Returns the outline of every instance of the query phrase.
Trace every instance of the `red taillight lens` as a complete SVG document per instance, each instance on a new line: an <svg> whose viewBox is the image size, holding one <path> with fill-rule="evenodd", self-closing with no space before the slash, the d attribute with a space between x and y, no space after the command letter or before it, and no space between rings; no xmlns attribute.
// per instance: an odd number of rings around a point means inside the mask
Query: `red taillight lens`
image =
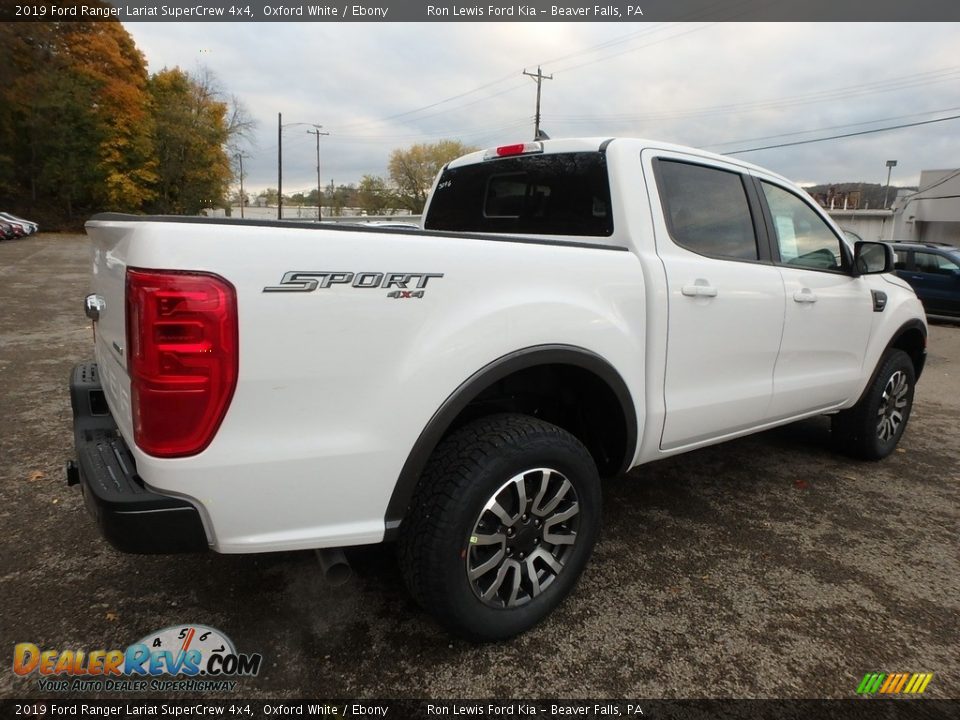
<svg viewBox="0 0 960 720"><path fill-rule="evenodd" d="M158 457L179 457L197 454L206 448L218 430L232 398L238 376L238 340L236 291L230 283L217 275L195 272L153 271L128 269L126 275L126 313L128 360L135 444L145 452Z"/></svg>

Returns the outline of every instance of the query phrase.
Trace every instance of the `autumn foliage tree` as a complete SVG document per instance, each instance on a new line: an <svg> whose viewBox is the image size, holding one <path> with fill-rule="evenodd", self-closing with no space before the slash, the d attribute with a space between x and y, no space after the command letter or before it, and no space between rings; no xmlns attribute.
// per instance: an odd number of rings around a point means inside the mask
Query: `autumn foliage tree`
<svg viewBox="0 0 960 720"><path fill-rule="evenodd" d="M69 218L77 207L103 206L118 210L136 210L151 196L154 179L145 60L124 28L118 22L11 23L0 26L0 101L5 109L0 118L0 137L14 137L16 142L5 144L5 161L0 161L1 183L32 205L56 204Z"/></svg>
<svg viewBox="0 0 960 720"><path fill-rule="evenodd" d="M100 181L93 188L94 199L99 205L122 211L136 211L155 194L152 187L156 179L151 133L152 123L144 57L122 25L112 22L95 22L79 29L67 22L66 43L75 73L97 91L90 109L97 131L96 166Z"/></svg>
<svg viewBox="0 0 960 720"><path fill-rule="evenodd" d="M149 78L144 57L119 21L91 22L41 22L0 24L0 192L7 209L42 220L45 226L73 225L96 211L196 213L201 207L222 204L232 175L227 146L252 125L236 99L224 99L209 74L188 75L180 69L164 70ZM61 5L76 4L76 0L61 0Z"/></svg>

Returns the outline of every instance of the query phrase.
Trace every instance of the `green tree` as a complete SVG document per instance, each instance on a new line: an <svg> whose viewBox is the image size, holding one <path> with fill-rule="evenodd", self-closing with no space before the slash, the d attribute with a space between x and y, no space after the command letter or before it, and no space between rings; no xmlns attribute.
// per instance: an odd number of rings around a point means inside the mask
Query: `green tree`
<svg viewBox="0 0 960 720"><path fill-rule="evenodd" d="M389 189L385 178L369 175L364 175L359 184L357 196L358 206L370 214L377 215L384 214L395 202L393 194Z"/></svg>
<svg viewBox="0 0 960 720"><path fill-rule="evenodd" d="M227 151L229 136L227 117L229 111L228 104L218 99L218 93L209 81L209 76L192 77L179 68L161 70L150 79L149 89L152 99L155 147L157 163L157 196L150 206L153 213L198 214L202 208L223 204L233 173Z"/></svg>
<svg viewBox="0 0 960 720"><path fill-rule="evenodd" d="M454 159L476 149L454 140L443 140L436 143L414 145L406 150L396 149L391 154L388 166L389 177L396 191L396 199L400 206L417 213L423 210L429 191L436 176L445 164Z"/></svg>
<svg viewBox="0 0 960 720"><path fill-rule="evenodd" d="M267 189L257 194L257 199L263 201L266 206L276 206L278 202L278 190L275 188L267 188Z"/></svg>

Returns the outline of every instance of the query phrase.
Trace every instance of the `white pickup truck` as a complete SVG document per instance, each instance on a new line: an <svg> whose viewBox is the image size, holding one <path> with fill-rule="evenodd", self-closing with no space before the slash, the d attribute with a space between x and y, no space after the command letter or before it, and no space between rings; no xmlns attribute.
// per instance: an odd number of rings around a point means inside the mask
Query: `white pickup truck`
<svg viewBox="0 0 960 720"><path fill-rule="evenodd" d="M410 593L451 630L480 641L509 637L541 621L571 590L591 554L601 521L601 480L651 461L819 414L831 414L836 445L861 458L883 459L901 439L924 361L927 329L923 309L909 286L892 274L893 253L885 243L849 244L828 216L788 180L752 165L688 148L634 139L578 139L515 144L467 155L445 166L434 185L421 230L326 226L308 223L98 215L86 224L93 246L93 287L85 308L94 323L96 361L77 366L71 379L77 461L68 463L68 481L79 484L103 534L119 549L134 552L216 551L235 554L319 548L329 567L343 547L395 540Z"/></svg>

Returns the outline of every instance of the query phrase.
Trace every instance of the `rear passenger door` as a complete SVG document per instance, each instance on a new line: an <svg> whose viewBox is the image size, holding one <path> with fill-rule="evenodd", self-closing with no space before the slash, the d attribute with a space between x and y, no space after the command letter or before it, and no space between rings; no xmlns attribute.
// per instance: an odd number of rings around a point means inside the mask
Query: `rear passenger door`
<svg viewBox="0 0 960 720"><path fill-rule="evenodd" d="M773 399L770 410L772 418L782 419L835 406L850 397L861 384L863 360L872 325L873 300L868 282L851 274L852 256L848 247L808 200L792 189L764 179L758 179L757 184L775 261L783 278L786 300L784 332L774 377Z"/></svg>
<svg viewBox="0 0 960 720"><path fill-rule="evenodd" d="M660 448L670 450L714 439L763 424L767 418L773 387L773 373L781 338L785 300L782 279L772 264L761 218L756 216L756 189L738 167L678 153L645 150L642 157L652 206L657 253L662 262L668 287L668 335L664 393L666 413Z"/></svg>

